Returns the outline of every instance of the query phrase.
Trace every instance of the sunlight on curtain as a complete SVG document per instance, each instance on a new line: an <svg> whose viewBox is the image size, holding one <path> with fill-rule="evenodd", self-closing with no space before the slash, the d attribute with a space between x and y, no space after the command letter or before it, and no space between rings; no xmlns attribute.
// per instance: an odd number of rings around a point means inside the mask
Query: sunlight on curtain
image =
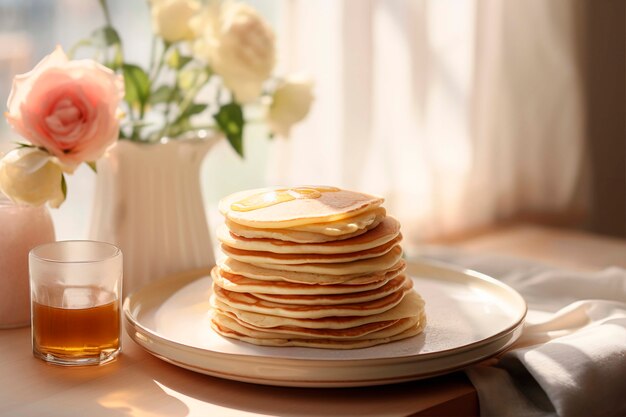
<svg viewBox="0 0 626 417"><path fill-rule="evenodd" d="M290 141L277 141L271 152L269 183L336 184L385 196L388 212L401 220L406 241L417 244L426 239L483 226L501 218L525 211L564 210L572 202L581 169L582 135L581 85L577 63L575 11L569 2L522 2L454 0L383 1L379 0L351 2L291 0L285 4L282 64L290 71L307 69L316 81L316 102L309 118L294 129Z"/></svg>
<svg viewBox="0 0 626 417"><path fill-rule="evenodd" d="M323 7L305 2L290 2L287 23L289 34L286 61L289 69L308 68L315 79L317 100L311 116L301 127L297 127L291 140L277 144L271 182L308 183L333 183L386 196L388 211L402 220L404 229L417 236L433 235L454 221L463 181L470 168L468 102L470 98L473 60L473 1L446 1L431 2L412 1L326 2ZM324 22L323 34L309 26L316 23Z"/></svg>
<svg viewBox="0 0 626 417"><path fill-rule="evenodd" d="M483 226L525 212L559 213L575 204L585 208L580 191L581 168L584 164L582 92L578 45L580 11L576 2L566 0L513 2L502 0L250 0L278 28L279 73L304 71L315 79L317 98L309 118L294 128L290 140L277 138L268 146L260 126L250 126L246 134L246 159L240 160L224 141L209 155L203 171L207 205L214 206L219 197L239 189L275 184L333 184L385 196L389 213L401 219L407 244ZM1 3L2 32L13 31L29 38L31 62L19 65L24 72L59 42L67 48L102 22L97 2L25 0ZM93 190L93 173L83 169L68 179L71 191L62 210L52 211L60 238L84 238L88 224ZM111 10L135 62L147 59L149 40L132 34L147 33L150 23L146 4L140 1L110 0ZM0 147L17 137L0 128ZM17 44L2 42L4 56ZM5 13L7 4L21 13ZM4 80L13 75L1 73Z"/></svg>
<svg viewBox="0 0 626 417"><path fill-rule="evenodd" d="M482 3L478 15L478 57L485 58L477 61L476 71L472 144L475 154L475 167L468 185L468 196L482 194L482 198L468 205L468 215L478 224L499 216L506 217L522 209L534 212L544 211L557 213L568 207L584 205L584 201L577 201L584 158L584 118L580 56L580 29L577 25L581 12L579 3L562 0L547 2L534 0L526 2L490 1ZM490 192L484 193L486 183L491 187Z"/></svg>

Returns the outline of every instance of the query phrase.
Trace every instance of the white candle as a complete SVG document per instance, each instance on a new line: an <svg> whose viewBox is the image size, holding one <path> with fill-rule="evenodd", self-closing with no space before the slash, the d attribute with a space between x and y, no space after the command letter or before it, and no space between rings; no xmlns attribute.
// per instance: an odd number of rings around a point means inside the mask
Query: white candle
<svg viewBox="0 0 626 417"><path fill-rule="evenodd" d="M48 210L45 206L37 207L15 204L0 194L0 328L7 328L25 326L30 323L30 299L28 265L28 254L31 249L41 244L55 241L55 234L53 224Z"/></svg>

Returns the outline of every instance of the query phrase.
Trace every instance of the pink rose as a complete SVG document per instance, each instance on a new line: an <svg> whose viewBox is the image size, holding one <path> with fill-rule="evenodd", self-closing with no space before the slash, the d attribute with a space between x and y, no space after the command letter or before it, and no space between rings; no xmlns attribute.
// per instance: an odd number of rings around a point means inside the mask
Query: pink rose
<svg viewBox="0 0 626 417"><path fill-rule="evenodd" d="M65 171L72 172L80 163L96 161L119 136L119 121L116 114L118 106L124 95L123 79L111 70L92 60L82 60L70 61L59 45L53 53L47 56L30 72L16 76L7 103L8 111L5 115L8 121L17 132L34 145L42 147L58 158Z"/></svg>

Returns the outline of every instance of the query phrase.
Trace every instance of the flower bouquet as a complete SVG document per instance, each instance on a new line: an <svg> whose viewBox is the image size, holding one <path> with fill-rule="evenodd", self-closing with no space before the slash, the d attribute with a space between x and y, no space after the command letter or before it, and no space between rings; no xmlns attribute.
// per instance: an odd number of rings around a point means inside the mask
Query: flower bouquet
<svg viewBox="0 0 626 417"><path fill-rule="evenodd" d="M90 238L116 244L124 251L125 291L131 291L153 279L172 273L212 265L213 256L200 187L199 172L201 162L212 141L202 140L207 131L218 133L213 138L225 137L236 152L243 157L243 136L250 108L257 119L260 114L269 128L269 135L288 136L291 126L305 117L313 100L310 81L297 76L272 77L275 64L275 35L267 23L252 7L236 2L212 2L204 4L194 0L153 0L149 2L153 27L150 64L144 68L128 59L122 40L114 26L105 0L99 0L105 23L69 51L70 58L77 53L94 52L97 59L70 59L59 46L28 73L16 76L8 102L7 121L26 140L0 160L0 190L16 202L57 207L65 200L67 190L65 175L73 172L79 164L85 163L98 172Z"/></svg>
<svg viewBox="0 0 626 417"><path fill-rule="evenodd" d="M194 125L191 121L195 115L210 115L208 128L221 130L237 153L243 155L242 135L246 121L243 106L256 103L266 107L265 118L272 134L287 135L291 126L306 116L312 100L311 82L298 77L272 78L276 60L275 35L266 21L251 6L233 2L210 2L206 6L195 0L152 0L150 4L154 34L151 50L150 67L146 70L125 61L122 41L111 23L105 2L101 1L107 24L79 45L99 45L109 50L108 66L124 75L128 121L122 128L120 137L141 141L154 141L164 137L175 137L203 126ZM162 116L155 122L146 114L155 109ZM211 97L211 101L199 99L201 95Z"/></svg>
<svg viewBox="0 0 626 417"><path fill-rule="evenodd" d="M313 99L311 81L297 76L272 78L276 59L274 33L266 21L251 7L242 3L213 1L205 5L195 0L153 0L149 2L153 27L150 62L145 69L127 59L122 40L114 26L105 0L99 0L106 24L71 48L70 56L86 48L95 52L99 62L92 59L71 60L59 46L31 71L15 77L6 115L9 124L27 141L0 160L0 190L15 201L37 205L47 202L56 208L64 201L67 191L64 173L72 173L83 161L96 170L95 162L118 139L154 144L165 138L177 138L202 129L210 129L224 135L237 153L243 156L243 135L247 119L245 107L258 107L269 128L270 135L288 136L290 127L305 117Z"/></svg>

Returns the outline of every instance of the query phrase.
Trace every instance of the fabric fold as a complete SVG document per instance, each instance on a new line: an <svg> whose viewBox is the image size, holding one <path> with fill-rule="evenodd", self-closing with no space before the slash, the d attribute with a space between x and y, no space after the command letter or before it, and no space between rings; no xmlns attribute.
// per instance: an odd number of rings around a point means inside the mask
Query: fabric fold
<svg viewBox="0 0 626 417"><path fill-rule="evenodd" d="M456 252L442 252L433 257L488 274L515 288L528 302L529 312L522 336L506 353L465 370L478 392L482 416L626 416L626 399L623 394L626 383L626 270L614 267L595 272L565 271L516 259L482 255L477 257Z"/></svg>

